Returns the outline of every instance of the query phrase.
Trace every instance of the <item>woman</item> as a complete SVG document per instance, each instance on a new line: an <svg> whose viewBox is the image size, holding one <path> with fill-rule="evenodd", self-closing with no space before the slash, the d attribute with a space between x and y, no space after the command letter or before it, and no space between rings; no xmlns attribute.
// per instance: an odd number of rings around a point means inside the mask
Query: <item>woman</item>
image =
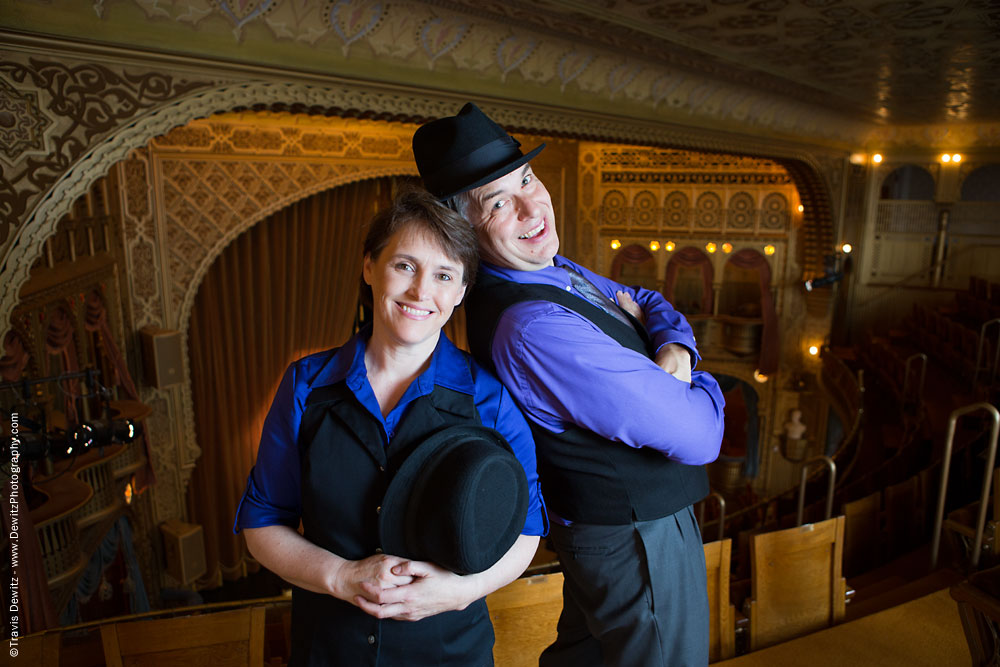
<svg viewBox="0 0 1000 667"><path fill-rule="evenodd" d="M547 528L535 470L534 447L526 422L501 384L440 333L473 280L478 260L475 233L465 221L424 192L410 192L373 219L364 246L363 279L372 290L373 326L355 335L342 347L300 359L287 370L265 421L257 461L237 513L235 530L243 529L250 552L261 564L293 584L292 665L492 665L493 633L483 597L522 574ZM480 424L500 431L523 466L528 483L528 515L520 535L500 560L483 572L461 576L431 563L379 552L378 517L387 486L413 444L442 425Z"/></svg>

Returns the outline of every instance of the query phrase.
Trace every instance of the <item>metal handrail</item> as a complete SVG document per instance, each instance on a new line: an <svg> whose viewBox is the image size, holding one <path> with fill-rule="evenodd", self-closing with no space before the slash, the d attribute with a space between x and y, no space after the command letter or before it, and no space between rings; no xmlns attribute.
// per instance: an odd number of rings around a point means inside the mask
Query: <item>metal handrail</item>
<svg viewBox="0 0 1000 667"><path fill-rule="evenodd" d="M830 519L832 515L835 483L836 477L836 464L833 459L827 456L818 456L804 462L801 469L801 477L798 501L797 526L802 526L804 518L805 493L807 478L807 470L809 466L815 463L825 463L830 472L828 486L825 519Z"/></svg>
<svg viewBox="0 0 1000 667"><path fill-rule="evenodd" d="M718 534L717 540L722 540L724 536L726 505L725 499L720 493L713 491L699 504L699 512L698 521L699 527L704 526L704 518L705 502L710 498L715 498L719 505L719 515L718 519L719 523Z"/></svg>
<svg viewBox="0 0 1000 667"><path fill-rule="evenodd" d="M922 399L925 381L927 361L927 355L923 353L916 353L906 358L904 369L904 377L902 391L902 399L905 405L908 395L911 363L916 359L920 359L922 362L920 372L920 377L915 400L919 403Z"/></svg>
<svg viewBox="0 0 1000 667"><path fill-rule="evenodd" d="M990 403L980 402L956 409L950 414L942 464L942 468L931 551L931 569L936 569L939 552L952 451L957 422L960 417L983 409L991 414L993 421L977 520L977 530L969 565L973 570L977 567L984 533L987 507L996 455L998 438L1000 431L1000 411Z"/></svg>
<svg viewBox="0 0 1000 667"><path fill-rule="evenodd" d="M987 370L990 374L990 386L994 382L997 370L997 360L1000 355L1000 318L994 318L982 324L978 341L976 361L974 369L973 382L973 390L978 380L980 370ZM985 369L982 369L983 356L984 348L988 340L986 335L989 327L995 323L998 325L998 339L993 361L991 365Z"/></svg>

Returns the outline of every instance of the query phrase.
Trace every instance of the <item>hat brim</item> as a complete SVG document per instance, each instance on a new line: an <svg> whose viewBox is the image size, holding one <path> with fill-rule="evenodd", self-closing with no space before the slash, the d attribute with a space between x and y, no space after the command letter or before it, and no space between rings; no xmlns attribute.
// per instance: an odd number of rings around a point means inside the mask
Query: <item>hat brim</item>
<svg viewBox="0 0 1000 667"><path fill-rule="evenodd" d="M533 150L477 179L473 182L461 188L446 194L437 196L439 200L446 201L458 195L487 184L517 169L536 157L547 145L543 142Z"/></svg>

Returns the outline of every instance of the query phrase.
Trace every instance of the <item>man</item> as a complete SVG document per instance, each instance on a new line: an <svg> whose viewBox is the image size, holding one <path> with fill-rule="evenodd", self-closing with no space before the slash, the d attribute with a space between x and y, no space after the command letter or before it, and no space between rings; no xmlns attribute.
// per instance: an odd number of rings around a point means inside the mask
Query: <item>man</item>
<svg viewBox="0 0 1000 667"><path fill-rule="evenodd" d="M472 353L497 373L527 415L535 438L540 480L552 521L550 537L565 572L564 603L556 641L540 657L542 667L600 665L705 665L708 661L708 610L702 540L690 505L709 493L704 464L717 458L723 429L723 396L710 374L692 371L698 356L689 324L658 293L621 286L557 255L558 241L551 198L529 164L545 144L524 155L514 139L470 102L457 115L428 123L415 132L412 148L427 190L460 211L477 231L482 259L479 281L467 301L467 325Z"/></svg>

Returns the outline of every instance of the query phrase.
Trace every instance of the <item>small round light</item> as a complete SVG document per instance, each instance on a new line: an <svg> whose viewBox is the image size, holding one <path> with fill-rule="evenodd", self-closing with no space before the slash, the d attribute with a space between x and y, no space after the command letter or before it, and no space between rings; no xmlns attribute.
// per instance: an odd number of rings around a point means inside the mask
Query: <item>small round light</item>
<svg viewBox="0 0 1000 667"><path fill-rule="evenodd" d="M660 245L659 242L655 241L651 241L649 244L649 248L652 252L656 252L660 249Z"/></svg>
<svg viewBox="0 0 1000 667"><path fill-rule="evenodd" d="M952 160L955 164L956 163L960 162L962 159L962 155L960 154L953 154L952 156Z"/></svg>
<svg viewBox="0 0 1000 667"><path fill-rule="evenodd" d="M877 153L872 156L872 158L873 162L877 164L881 163L883 159L882 155L878 153Z"/></svg>
<svg viewBox="0 0 1000 667"><path fill-rule="evenodd" d="M714 242L710 242L705 245L705 249L706 249L708 253L715 253L717 249L717 247L715 243Z"/></svg>
<svg viewBox="0 0 1000 667"><path fill-rule="evenodd" d="M951 161L951 156L948 154L943 154L940 158L942 162L947 163Z"/></svg>
<svg viewBox="0 0 1000 667"><path fill-rule="evenodd" d="M800 213L804 212L804 206L801 204L799 204L797 208L798 212Z"/></svg>
<svg viewBox="0 0 1000 667"><path fill-rule="evenodd" d="M722 245L722 249L724 253L728 254L732 252L733 248L732 244L731 244L727 242Z"/></svg>
<svg viewBox="0 0 1000 667"><path fill-rule="evenodd" d="M610 246L613 250L618 250L621 246L621 242L617 239L615 239L611 241Z"/></svg>
<svg viewBox="0 0 1000 667"><path fill-rule="evenodd" d="M769 244L764 246L764 254L770 256L770 255L774 255L776 251L776 249L774 245Z"/></svg>
<svg viewBox="0 0 1000 667"><path fill-rule="evenodd" d="M853 249L852 245L848 243L844 243L841 247L841 251L845 254L849 254L851 253Z"/></svg>
<svg viewBox="0 0 1000 667"><path fill-rule="evenodd" d="M676 246L675 245L672 241L668 241L665 245L665 250L668 252L673 252Z"/></svg>
<svg viewBox="0 0 1000 667"><path fill-rule="evenodd" d="M757 382L762 384L768 382L768 375L761 373L759 369L756 369L753 374L754 380Z"/></svg>
<svg viewBox="0 0 1000 667"><path fill-rule="evenodd" d="M815 356L819 354L819 350L818 346L814 345L813 345L808 348L809 355Z"/></svg>

